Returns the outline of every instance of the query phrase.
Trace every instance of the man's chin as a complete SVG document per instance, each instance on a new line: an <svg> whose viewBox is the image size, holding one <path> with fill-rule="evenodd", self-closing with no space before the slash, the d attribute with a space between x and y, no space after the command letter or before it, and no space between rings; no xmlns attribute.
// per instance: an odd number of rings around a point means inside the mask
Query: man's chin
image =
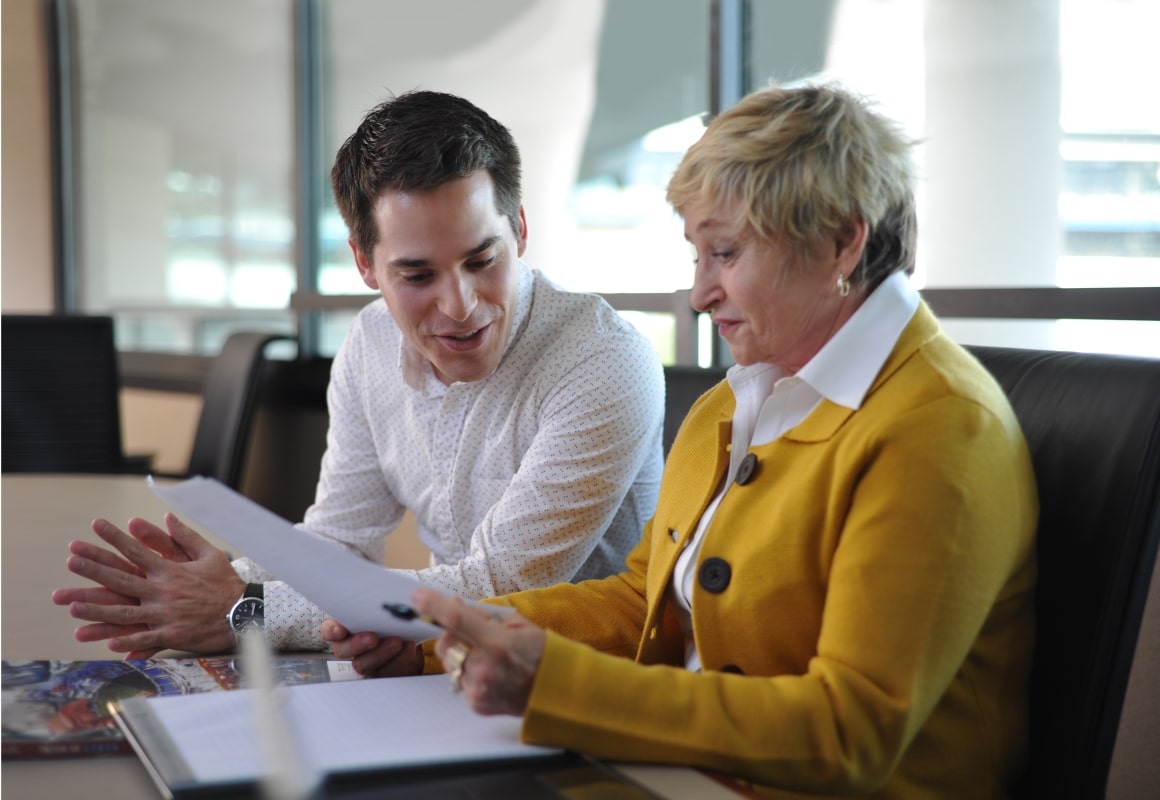
<svg viewBox="0 0 1160 800"><path fill-rule="evenodd" d="M469 383L483 380L489 377L498 366L498 362L493 363L490 359L478 358L471 359L445 359L433 360L432 364L440 380L447 384L459 382Z"/></svg>

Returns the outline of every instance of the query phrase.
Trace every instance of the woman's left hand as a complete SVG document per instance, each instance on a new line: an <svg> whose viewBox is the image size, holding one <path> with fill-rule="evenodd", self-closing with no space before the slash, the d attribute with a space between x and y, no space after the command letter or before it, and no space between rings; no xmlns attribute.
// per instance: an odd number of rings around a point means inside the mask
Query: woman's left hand
<svg viewBox="0 0 1160 800"><path fill-rule="evenodd" d="M445 631L436 643L436 653L473 710L483 715L506 714L520 716L525 711L546 642L546 632L515 613L498 614L478 607L469 607L456 597L449 597L430 590L416 589L410 598L416 611L437 621Z"/></svg>

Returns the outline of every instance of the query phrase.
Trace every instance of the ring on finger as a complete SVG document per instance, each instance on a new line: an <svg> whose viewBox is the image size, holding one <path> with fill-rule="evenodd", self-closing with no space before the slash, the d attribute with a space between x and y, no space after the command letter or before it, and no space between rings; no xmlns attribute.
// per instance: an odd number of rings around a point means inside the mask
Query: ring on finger
<svg viewBox="0 0 1160 800"><path fill-rule="evenodd" d="M467 645L461 642L455 644L447 650L444 657L451 668L449 672L452 684L452 691L459 692L462 688L461 684L464 664L470 651Z"/></svg>
<svg viewBox="0 0 1160 800"><path fill-rule="evenodd" d="M458 642L448 648L444 655L445 660L450 666L451 672L461 668L469 653L469 648L464 642Z"/></svg>

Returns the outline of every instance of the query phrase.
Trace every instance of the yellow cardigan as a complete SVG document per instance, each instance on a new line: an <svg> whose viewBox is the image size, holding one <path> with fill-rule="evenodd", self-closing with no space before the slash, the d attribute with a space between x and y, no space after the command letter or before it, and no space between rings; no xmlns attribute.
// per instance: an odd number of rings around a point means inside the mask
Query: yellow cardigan
<svg viewBox="0 0 1160 800"><path fill-rule="evenodd" d="M889 798L997 798L1020 767L1026 744L1026 697L1033 635L1034 535L1038 510L1033 473L1022 434L1003 392L972 357L942 334L932 313L921 305L857 412L824 401L806 420L772 443L751 448L759 464L750 483L730 487L708 529L698 564L717 558L695 586L693 629L704 673L683 669L684 639L667 597L673 567L726 470L734 399L726 381L700 398L685 420L667 462L656 514L619 576L519 593L499 599L550 631L522 728L523 739L619 760L677 763L715 770L744 779L762 796L792 797L794 792L867 793Z"/></svg>

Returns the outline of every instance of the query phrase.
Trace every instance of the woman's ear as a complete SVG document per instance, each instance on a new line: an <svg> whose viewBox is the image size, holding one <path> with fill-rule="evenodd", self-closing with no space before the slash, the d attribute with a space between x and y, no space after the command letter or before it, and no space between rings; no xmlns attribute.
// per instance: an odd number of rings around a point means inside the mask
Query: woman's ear
<svg viewBox="0 0 1160 800"><path fill-rule="evenodd" d="M848 277L860 261L868 239L868 227L864 219L858 218L846 224L839 232L835 240L835 256L842 274Z"/></svg>

